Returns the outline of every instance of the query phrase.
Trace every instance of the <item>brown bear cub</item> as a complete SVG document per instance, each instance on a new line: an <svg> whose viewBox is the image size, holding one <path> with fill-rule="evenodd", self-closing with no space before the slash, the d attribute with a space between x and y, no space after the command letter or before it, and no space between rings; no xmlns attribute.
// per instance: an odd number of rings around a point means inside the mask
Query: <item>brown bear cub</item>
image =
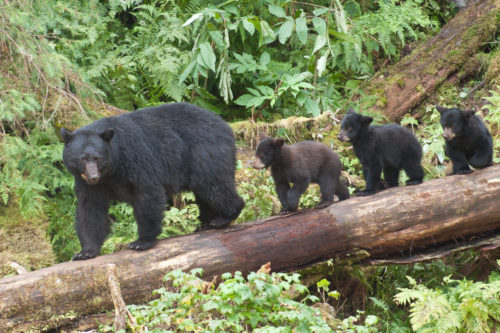
<svg viewBox="0 0 500 333"><path fill-rule="evenodd" d="M342 168L342 164L337 154L324 144L313 141L305 141L290 145L285 145L283 139L263 138L258 145L255 158L252 163L253 168L260 169L271 167L271 174L274 180L278 196L282 206L280 214L286 214L297 210L301 194L305 192L311 182L319 184L321 192L321 201L315 208L320 209L332 205L335 193L341 201L349 198L349 192L346 186L341 183L339 178Z"/></svg>

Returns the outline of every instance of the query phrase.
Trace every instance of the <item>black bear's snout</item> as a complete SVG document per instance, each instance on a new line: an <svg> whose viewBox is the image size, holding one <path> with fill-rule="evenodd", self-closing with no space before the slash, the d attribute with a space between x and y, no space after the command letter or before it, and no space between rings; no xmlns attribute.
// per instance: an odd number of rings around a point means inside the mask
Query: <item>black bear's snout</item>
<svg viewBox="0 0 500 333"><path fill-rule="evenodd" d="M97 163L95 161L92 161L85 163L85 170L83 174L81 175L84 180L89 184L92 185L97 184L100 178L100 173L98 169Z"/></svg>

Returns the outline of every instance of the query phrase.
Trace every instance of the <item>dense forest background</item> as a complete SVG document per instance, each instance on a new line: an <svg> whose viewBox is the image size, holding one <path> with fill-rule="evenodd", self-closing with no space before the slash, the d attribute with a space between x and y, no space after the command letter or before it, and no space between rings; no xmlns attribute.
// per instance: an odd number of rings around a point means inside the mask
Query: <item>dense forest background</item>
<svg viewBox="0 0 500 333"><path fill-rule="evenodd" d="M168 102L187 101L216 112L233 126L239 145L237 180L240 194L247 204L237 223L277 214L279 207L271 177L264 171L255 171L246 166L259 131L265 129L291 143L305 139L320 140L338 151L344 164L344 177L351 191L363 186L360 164L349 146L336 140L340 118L349 107L373 116L378 124L395 121L412 129L423 145L425 180L445 176L449 162L444 154L442 132L435 104L477 110L493 133L496 155L494 161L499 162L500 87L499 10L488 12L483 29L472 28L469 34L486 35L468 59L459 63L451 54L449 62L456 60L456 69L401 118L380 111L389 103L371 83L390 82L404 86L404 79L393 76L395 68L427 42L469 2L440 0L335 0L306 2L285 0L221 1L182 0L117 0L99 1L51 0L43 1L6 0L0 3L0 277L14 274L9 259L33 271L71 258L80 248L73 226L75 203L72 178L62 163L62 144L58 136L61 126L72 130L101 117ZM500 321L500 281L497 258L485 258L474 252L463 252L441 260L410 265L372 266L359 265L357 261L332 261L322 268L321 278L307 284L311 296L303 297L287 317L265 317L277 309L240 301L240 312L259 312L261 317L248 319L242 330L270 325L278 332L288 332L279 327L295 327L297 331L327 331L331 329L365 332L406 332L416 330L439 332L490 332ZM192 232L199 225L193 195L186 193L176 198L174 207L166 212L161 238ZM137 236L132 207L121 203L113 206L109 217L114 221L112 233L103 247L103 254L119 250ZM266 280L268 288L278 288L278 294L266 300L271 304L290 304L295 297L285 292L292 285L301 290L298 275L284 275ZM199 303L183 303L164 292L171 306L185 307L172 316L183 319L202 312ZM238 294L259 285L259 277L226 276ZM227 317L210 329L240 330L227 314L220 303L208 303ZM301 208L311 207L319 202L319 188L312 186L301 199ZM330 307L320 307L325 322L304 325L314 317L311 305L319 302ZM157 308L135 309L145 323ZM195 278L177 272L169 277L179 283ZM199 293L196 302L216 302ZM218 301L230 296L219 289Z"/></svg>

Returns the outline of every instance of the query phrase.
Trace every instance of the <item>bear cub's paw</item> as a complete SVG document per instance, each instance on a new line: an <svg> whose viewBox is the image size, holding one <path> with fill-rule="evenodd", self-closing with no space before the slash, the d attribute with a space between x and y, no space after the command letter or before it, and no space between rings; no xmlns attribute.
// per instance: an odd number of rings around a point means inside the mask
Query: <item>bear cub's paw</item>
<svg viewBox="0 0 500 333"><path fill-rule="evenodd" d="M364 196L368 196L372 195L376 193L376 191L371 191L361 190L363 191L359 191L355 192L355 196L363 197Z"/></svg>
<svg viewBox="0 0 500 333"><path fill-rule="evenodd" d="M422 183L422 180L407 180L406 183L406 185L417 185Z"/></svg>
<svg viewBox="0 0 500 333"><path fill-rule="evenodd" d="M317 209L321 209L325 208L329 206L334 203L331 201L323 201L325 202L321 202L317 204L314 208Z"/></svg>
<svg viewBox="0 0 500 333"><path fill-rule="evenodd" d="M78 253L74 254L72 258L73 261L80 260L85 260L93 258L97 256L98 254L98 250L94 249L90 250L83 250Z"/></svg>
<svg viewBox="0 0 500 333"><path fill-rule="evenodd" d="M134 250L139 251L143 251L148 249L152 247L156 244L157 240L158 239L153 239L155 240L139 240L132 242L128 245L128 248Z"/></svg>
<svg viewBox="0 0 500 333"><path fill-rule="evenodd" d="M463 169L459 170L455 173L458 174L463 174L461 175L469 174L473 172L473 170L469 169Z"/></svg>
<svg viewBox="0 0 500 333"><path fill-rule="evenodd" d="M279 211L279 215L284 215L293 213L297 211L297 209L288 209L290 208L284 209L283 208Z"/></svg>

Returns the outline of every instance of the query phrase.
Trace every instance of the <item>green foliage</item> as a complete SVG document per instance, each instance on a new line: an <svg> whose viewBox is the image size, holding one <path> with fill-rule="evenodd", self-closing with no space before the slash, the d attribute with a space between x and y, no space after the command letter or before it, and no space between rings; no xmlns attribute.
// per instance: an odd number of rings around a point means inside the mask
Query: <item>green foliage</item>
<svg viewBox="0 0 500 333"><path fill-rule="evenodd" d="M224 331L237 332L303 332L331 332L331 329L319 314L318 310L306 304L318 301L317 297L308 294L307 288L300 284L299 274L274 273L270 274L251 272L246 279L238 271L234 275L227 273L222 275L222 281L217 287L200 279L201 269L194 269L189 274L176 270L168 273L164 278L172 287L159 289L154 292L160 297L146 305L129 307L137 322L137 326L133 325L132 330L140 330L147 326L149 331L158 332L196 331L211 332L220 332ZM294 300L294 296L302 295L300 301Z"/></svg>
<svg viewBox="0 0 500 333"><path fill-rule="evenodd" d="M490 91L491 96L487 97L483 97L491 104L483 106L483 109L487 109L488 113L485 119L490 126L490 130L493 136L493 145L495 153L493 160L496 164L500 162L500 154L499 156L500 148L500 136L499 138L500 130L500 92L493 90ZM500 90L500 86L497 86L497 90Z"/></svg>
<svg viewBox="0 0 500 333"><path fill-rule="evenodd" d="M499 272L494 272L487 283L464 280L454 280L447 277L443 279L444 285L440 288L431 289L416 282L413 278L407 277L412 288L399 288L400 292L395 297L396 303L410 305L410 319L413 329L420 332L491 332L500 321L500 276Z"/></svg>

